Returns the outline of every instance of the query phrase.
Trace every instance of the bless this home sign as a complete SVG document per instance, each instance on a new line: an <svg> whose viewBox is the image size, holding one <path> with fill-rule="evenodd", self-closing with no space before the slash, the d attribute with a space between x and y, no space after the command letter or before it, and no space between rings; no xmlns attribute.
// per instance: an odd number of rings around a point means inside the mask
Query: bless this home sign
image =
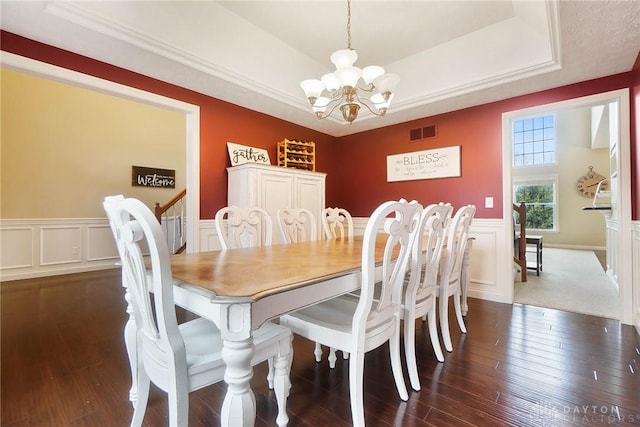
<svg viewBox="0 0 640 427"><path fill-rule="evenodd" d="M387 156L387 182L429 179L460 176L460 146L452 146L443 148L413 152Z"/></svg>

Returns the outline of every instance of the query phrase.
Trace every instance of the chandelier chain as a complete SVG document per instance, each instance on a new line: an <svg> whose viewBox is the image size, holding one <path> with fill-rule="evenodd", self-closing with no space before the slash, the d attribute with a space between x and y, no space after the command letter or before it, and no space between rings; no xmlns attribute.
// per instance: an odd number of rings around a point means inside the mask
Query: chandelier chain
<svg viewBox="0 0 640 427"><path fill-rule="evenodd" d="M351 11L350 0L347 0L347 30L348 44L347 49L351 50Z"/></svg>

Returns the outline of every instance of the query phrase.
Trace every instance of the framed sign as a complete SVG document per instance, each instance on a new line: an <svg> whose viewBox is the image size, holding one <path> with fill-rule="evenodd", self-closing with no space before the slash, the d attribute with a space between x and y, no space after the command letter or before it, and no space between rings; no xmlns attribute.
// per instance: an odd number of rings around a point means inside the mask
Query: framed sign
<svg viewBox="0 0 640 427"><path fill-rule="evenodd" d="M456 177L460 176L460 146L452 146L443 148L413 152L387 156L387 182L405 181L451 177Z"/></svg>
<svg viewBox="0 0 640 427"><path fill-rule="evenodd" d="M227 142L228 151L232 167L234 166L250 162L265 164L271 164L267 150L250 147L230 142Z"/></svg>
<svg viewBox="0 0 640 427"><path fill-rule="evenodd" d="M175 170L153 168L136 166L132 166L132 186L154 187L165 188L175 188Z"/></svg>

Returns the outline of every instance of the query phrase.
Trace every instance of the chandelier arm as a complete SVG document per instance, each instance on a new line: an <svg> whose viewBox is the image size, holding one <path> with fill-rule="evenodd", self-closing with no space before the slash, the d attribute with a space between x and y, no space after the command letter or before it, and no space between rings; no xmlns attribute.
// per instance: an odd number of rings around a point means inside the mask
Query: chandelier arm
<svg viewBox="0 0 640 427"><path fill-rule="evenodd" d="M345 97L344 91L342 88L337 90L329 92L330 100L330 102L332 102L340 100L344 97Z"/></svg>
<svg viewBox="0 0 640 427"><path fill-rule="evenodd" d="M370 84L366 87L362 87L359 83L356 88L356 89L361 90L366 92L371 93L375 91L375 86L372 84Z"/></svg>
<svg viewBox="0 0 640 427"><path fill-rule="evenodd" d="M371 101L366 98L362 98L356 94L357 99L360 104L365 106L371 113L377 116L382 116L386 115L386 109L382 112L378 112L374 110L371 106Z"/></svg>
<svg viewBox="0 0 640 427"><path fill-rule="evenodd" d="M330 116L336 108L336 107L340 105L340 102L339 102L341 98L335 98L337 99L332 99L328 105L327 103L327 108L332 102L333 104L331 108L328 113L317 112L315 113L319 120L320 119L324 119Z"/></svg>

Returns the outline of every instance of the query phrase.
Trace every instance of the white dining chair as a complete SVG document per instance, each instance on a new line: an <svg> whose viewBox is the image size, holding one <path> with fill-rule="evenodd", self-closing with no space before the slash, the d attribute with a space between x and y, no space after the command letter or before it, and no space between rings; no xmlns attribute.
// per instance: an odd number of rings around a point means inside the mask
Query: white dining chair
<svg viewBox="0 0 640 427"><path fill-rule="evenodd" d="M351 296L337 297L280 317L281 324L290 328L294 333L331 348L349 352L349 377L352 418L354 426L364 426L363 383L364 358L366 353L388 342L394 380L400 399L407 401L408 395L402 372L400 350L400 311L402 286L411 254L411 246L416 235L422 209L420 205L390 201L382 204L375 210L368 221L363 238L360 292L358 298ZM376 247L383 252L380 274L376 274Z"/></svg>
<svg viewBox="0 0 640 427"><path fill-rule="evenodd" d="M322 212L322 224L326 239L349 239L353 238L354 232L354 228L352 216L350 214L346 209L335 207L327 207Z"/></svg>
<svg viewBox="0 0 640 427"><path fill-rule="evenodd" d="M267 211L259 207L248 207L228 206L222 208L215 213L215 227L223 250L245 247L268 246L272 245L273 222Z"/></svg>
<svg viewBox="0 0 640 427"><path fill-rule="evenodd" d="M136 326L137 377L136 381L138 390L131 426L141 426L143 421L149 395L151 381L168 395L169 423L171 427L184 427L188 426L189 393L224 380L226 366L222 357L222 339L219 331L213 323L203 318L198 318L178 325L173 298L173 282L167 245L159 223L147 206L137 199L105 198L104 205L109 219L114 225L116 241L122 265L124 279L128 288ZM277 425L287 426L286 402L290 387L289 376L292 334L288 329L274 323L268 322L253 332L255 352L251 363L255 365L273 357L275 369L274 387L278 406ZM147 252L150 263L150 271L144 260Z"/></svg>
<svg viewBox="0 0 640 427"><path fill-rule="evenodd" d="M136 341L137 337L136 325L129 291L127 283L127 278L122 269L122 285L124 289L124 297L127 306L126 310L128 317L124 329L124 340L130 366L131 376L131 386L129 394L129 399L134 405L137 399L137 366L138 362L137 347ZM119 254L123 253L123 243L118 237L118 231L115 219L116 214L115 209L116 204L124 199L123 194L105 197L103 204L109 223Z"/></svg>
<svg viewBox="0 0 640 427"><path fill-rule="evenodd" d="M282 208L277 211L277 220L279 228L281 234L282 242L286 244L313 240L318 240L318 234L316 218L312 212L304 208Z"/></svg>
<svg viewBox="0 0 640 427"><path fill-rule="evenodd" d="M448 352L453 351L450 332L448 313L449 297L453 297L455 312L459 327L463 333L467 332L462 313L461 302L461 292L462 288L461 277L464 256L469 236L469 231L476 209L474 205L461 206L456 212L455 215L449 222L446 233L446 246L444 252L444 259L441 265L439 276L438 290L440 327L445 347Z"/></svg>
<svg viewBox="0 0 640 427"><path fill-rule="evenodd" d="M427 317L429 334L432 346L438 362L444 362L444 356L439 341L436 317L437 309L438 272L441 260L445 237L445 225L448 221L452 208L450 204L439 203L429 205L423 209L418 234L421 238L416 239L411 255L412 256L408 275L405 282L402 309L401 313L404 326L404 342L405 358L412 388L417 391L421 389L417 367L416 354L415 320Z"/></svg>
<svg viewBox="0 0 640 427"><path fill-rule="evenodd" d="M352 216L346 209L335 207L328 207L322 210L321 221L325 235L325 238L329 240L334 239L352 239L354 235L354 228ZM321 362L322 358L322 349L320 343L315 343L314 354L317 362ZM330 367L333 368L337 359L334 349L330 347L328 359ZM348 360L349 354L343 351L343 358Z"/></svg>

